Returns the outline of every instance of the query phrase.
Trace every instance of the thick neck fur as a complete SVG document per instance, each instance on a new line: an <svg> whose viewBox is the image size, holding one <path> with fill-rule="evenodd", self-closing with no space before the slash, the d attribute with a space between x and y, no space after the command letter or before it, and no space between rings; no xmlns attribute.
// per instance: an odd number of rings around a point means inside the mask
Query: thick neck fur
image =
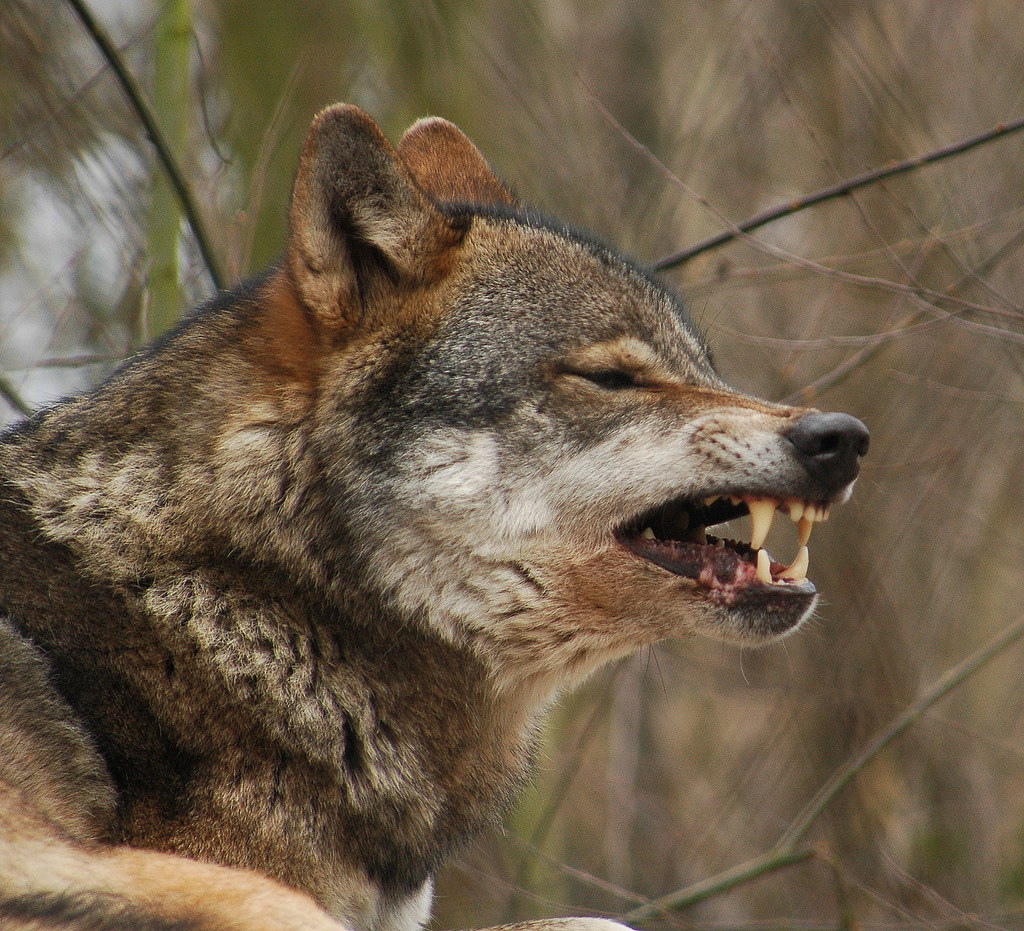
<svg viewBox="0 0 1024 931"><path fill-rule="evenodd" d="M277 394L266 392L262 372L238 363L229 318L199 320L162 350L137 362L93 395L66 403L14 430L0 447L0 519L12 532L0 536L4 612L49 655L58 687L93 734L119 792L118 823L97 826L97 835L263 871L310 892L327 907L358 898L359 876L398 899L418 888L448 852L509 802L527 770L532 721L499 718L488 671L472 653L430 633L427 625L397 618L352 580L338 577L345 564L345 530L314 521L332 510L317 503L319 462L301 422L311 388L297 383ZM179 361L194 341L210 364L184 375ZM219 364L217 356L236 354L233 366Z"/></svg>

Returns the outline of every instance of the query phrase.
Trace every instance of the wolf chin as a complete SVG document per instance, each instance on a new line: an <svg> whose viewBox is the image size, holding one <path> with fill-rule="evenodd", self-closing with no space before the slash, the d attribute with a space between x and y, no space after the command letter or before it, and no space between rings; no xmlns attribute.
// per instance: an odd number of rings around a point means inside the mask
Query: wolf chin
<svg viewBox="0 0 1024 931"><path fill-rule="evenodd" d="M465 135L443 119L420 120L393 149L374 122L356 107L336 105L316 116L298 160L284 259L261 277L215 299L89 394L64 401L8 430L0 447L0 923L6 929L327 929L414 931L428 918L433 874L455 848L503 814L528 776L536 726L550 700L601 665L664 638L700 634L745 643L761 643L794 630L815 606L806 546L813 526L848 496L869 441L863 424L849 416L769 403L731 389L715 373L704 341L675 296L634 263L519 204ZM776 562L762 546L777 512L795 525L794 558ZM707 528L750 514L750 542L720 541ZM536 928L596 931L612 926L598 918L537 922Z"/></svg>

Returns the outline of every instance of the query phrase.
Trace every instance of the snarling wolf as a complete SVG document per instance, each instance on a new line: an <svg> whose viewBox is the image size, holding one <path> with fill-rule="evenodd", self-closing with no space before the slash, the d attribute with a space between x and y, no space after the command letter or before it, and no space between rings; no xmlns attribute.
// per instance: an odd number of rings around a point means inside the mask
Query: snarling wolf
<svg viewBox="0 0 1024 931"><path fill-rule="evenodd" d="M284 259L264 276L214 300L92 392L59 404L8 430L0 446L0 924L11 928L415 931L428 917L433 873L451 852L505 810L529 773L536 724L554 695L607 662L663 638L699 635L761 643L795 629L815 606L815 587L806 579L810 529L848 496L868 444L867 430L854 417L768 403L729 388L716 374L701 336L672 292L618 254L519 205L464 134L442 119L420 120L393 149L374 122L356 107L338 105L315 118L298 162ZM777 510L795 522L796 558L774 562L762 545ZM750 543L718 540L705 529L749 513ZM581 931L610 926L595 918L537 925Z"/></svg>

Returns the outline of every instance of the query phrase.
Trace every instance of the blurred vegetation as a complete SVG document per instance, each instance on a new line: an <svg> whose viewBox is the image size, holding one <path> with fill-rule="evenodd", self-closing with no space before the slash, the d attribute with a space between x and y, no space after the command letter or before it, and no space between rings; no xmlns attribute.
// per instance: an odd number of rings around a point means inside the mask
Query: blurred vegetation
<svg viewBox="0 0 1024 931"><path fill-rule="evenodd" d="M873 450L855 496L812 540L812 574L826 598L815 622L785 643L754 653L702 642L664 643L604 672L555 710L537 782L501 835L483 838L440 878L435 926L464 927L523 917L577 913L619 915L769 851L812 795L948 669L1024 615L1024 584L1016 530L1024 520L1024 140L1016 135L782 220L668 273L713 341L721 370L740 388L856 413L872 427ZM373 113L394 139L415 117L435 112L459 122L524 198L651 262L772 205L891 161L923 153L1024 114L1024 9L1018 0L805 0L724 0L625 4L608 0L305 0L290 5L264 0L93 0L91 6L153 102L182 80L184 116L159 111L232 281L273 260L284 240L283 217L295 158L310 115L332 100L351 100ZM111 72L62 0L2 0L0 29L0 418L93 383L155 328L151 213L164 177ZM1010 646L879 753L830 804L809 830L814 856L645 924L685 928L1000 927L1024 925L1024 681L1021 647ZM177 223L180 266L171 299L183 308L208 295L209 281L188 230ZM189 27L186 75L161 72L161 18L184 8Z"/></svg>

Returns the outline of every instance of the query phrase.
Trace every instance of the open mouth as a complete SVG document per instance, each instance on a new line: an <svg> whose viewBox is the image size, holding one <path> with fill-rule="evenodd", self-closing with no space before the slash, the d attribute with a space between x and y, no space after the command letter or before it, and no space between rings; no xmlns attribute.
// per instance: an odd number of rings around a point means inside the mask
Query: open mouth
<svg viewBox="0 0 1024 931"><path fill-rule="evenodd" d="M827 520L830 505L787 498L773 498L738 495L713 495L699 499L682 498L669 501L631 520L617 532L617 538L634 553L672 573L696 581L714 595L722 597L752 589L773 595L813 595L816 589L807 578L809 562L808 543L814 524ZM775 561L763 546L777 510L786 514L796 526L796 555L788 565ZM708 528L745 515L751 517L751 536L749 542L720 539L706 532Z"/></svg>

